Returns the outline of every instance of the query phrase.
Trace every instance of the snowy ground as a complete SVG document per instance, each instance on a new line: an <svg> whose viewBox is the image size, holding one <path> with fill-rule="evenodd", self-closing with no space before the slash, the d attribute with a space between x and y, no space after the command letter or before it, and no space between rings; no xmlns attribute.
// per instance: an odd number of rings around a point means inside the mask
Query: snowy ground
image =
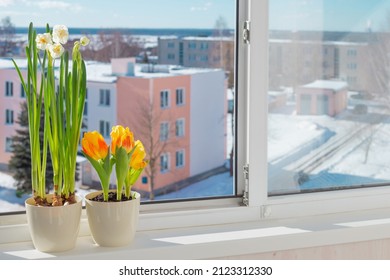
<svg viewBox="0 0 390 280"><path fill-rule="evenodd" d="M156 200L183 198L194 198L216 196L224 196L233 194L233 178L229 176L228 172L219 174L185 188L179 191L169 194L156 197ZM0 173L0 212L7 212L24 211L24 201L31 195L26 194L21 197L16 196L15 188L13 187L14 183L14 179L9 175L4 173ZM95 190L87 189L89 190L78 189L77 194L83 197L88 193Z"/></svg>
<svg viewBox="0 0 390 280"><path fill-rule="evenodd" d="M363 115L357 115L352 112L353 106L335 118L327 116L296 116L293 111L294 105L290 104L279 111L270 113L268 134L269 192L298 191L308 189L376 183L390 182L390 151L389 146L390 132L390 115L379 105L371 102L368 106L368 113ZM212 177L176 192L157 197L156 200L181 198L191 198L228 195L233 193L233 179L226 172ZM13 177L0 172L0 212L17 211L23 210L24 201L28 195L18 198L13 187ZM308 180L300 183L298 175L301 167L306 173ZM314 154L329 150L331 156L325 157L325 161ZM83 197L88 190L79 190L78 194Z"/></svg>

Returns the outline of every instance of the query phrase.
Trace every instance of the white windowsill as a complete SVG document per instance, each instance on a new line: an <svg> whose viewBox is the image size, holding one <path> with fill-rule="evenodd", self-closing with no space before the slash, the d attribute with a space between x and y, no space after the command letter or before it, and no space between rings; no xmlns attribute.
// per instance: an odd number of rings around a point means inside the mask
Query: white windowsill
<svg viewBox="0 0 390 280"><path fill-rule="evenodd" d="M271 221L248 222L209 226L189 227L161 230L148 230L138 231L132 245L118 248L106 248L95 245L90 235L80 236L74 249L66 252L45 254L35 250L31 241L0 244L0 259L135 259L203 259L224 258L247 255L342 244L378 240L390 238L390 209L380 209L369 211L327 215Z"/></svg>

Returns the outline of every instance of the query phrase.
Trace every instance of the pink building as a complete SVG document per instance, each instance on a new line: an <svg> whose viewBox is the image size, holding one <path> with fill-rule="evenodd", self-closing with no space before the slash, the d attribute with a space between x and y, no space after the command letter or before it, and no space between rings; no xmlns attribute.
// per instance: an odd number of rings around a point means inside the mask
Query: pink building
<svg viewBox="0 0 390 280"><path fill-rule="evenodd" d="M296 88L297 109L297 113L303 115L325 115L334 116L339 113L345 110L347 106L347 100L348 84L342 81L322 80L316 80L318 81Z"/></svg>
<svg viewBox="0 0 390 280"><path fill-rule="evenodd" d="M146 149L153 150L153 157L155 161L154 184L154 190L162 188L175 188L174 184L203 173L222 166L227 157L226 152L226 120L227 108L225 76L223 70L178 68L167 66L134 65L127 60L128 69L123 69L122 73L115 71L118 76L116 83L117 123L130 127L138 138L145 144ZM150 190L151 178L146 179L145 171L143 180L139 180L136 188L147 192ZM113 71L118 60L112 60Z"/></svg>
<svg viewBox="0 0 390 280"><path fill-rule="evenodd" d="M16 124L20 110L20 103L25 100L25 94L18 75L14 68L12 61L7 59L0 60L0 136L0 168L5 169L11 156L11 151L12 137L20 126ZM22 61L17 61L17 63L23 67L26 63L23 59Z"/></svg>
<svg viewBox="0 0 390 280"><path fill-rule="evenodd" d="M111 64L87 62L88 91L86 103L84 131L98 130L109 143L111 127L117 124L128 126L144 144L148 154L152 154L155 164L155 170L153 174L154 190L165 190L175 188L175 184L194 176L204 173L222 166L226 159L227 128L226 121L227 115L226 78L223 70L186 68L163 65L137 65L133 58L113 59ZM20 81L11 61L0 59L0 146L0 164L5 169L12 154L10 149L11 139L18 127L15 122L20 111L20 104L24 99ZM98 186L98 176L86 160L82 165L82 175L83 183ZM149 193L151 184L150 173L145 171L135 187ZM114 175L111 183L115 183Z"/></svg>

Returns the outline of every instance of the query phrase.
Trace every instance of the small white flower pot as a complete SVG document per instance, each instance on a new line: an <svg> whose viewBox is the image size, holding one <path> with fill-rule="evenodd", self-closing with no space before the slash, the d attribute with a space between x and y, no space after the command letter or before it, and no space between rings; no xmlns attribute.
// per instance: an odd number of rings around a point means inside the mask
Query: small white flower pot
<svg viewBox="0 0 390 280"><path fill-rule="evenodd" d="M125 246L131 244L134 238L138 224L139 210L141 197L139 193L136 192L132 192L132 196L135 193L136 198L128 201L114 202L101 202L89 200L103 192L99 191L86 194L85 198L88 221L92 236L94 240L98 245L106 247L112 247Z"/></svg>
<svg viewBox="0 0 390 280"><path fill-rule="evenodd" d="M25 201L27 220L32 240L35 248L40 251L45 252L56 252L65 251L75 248L80 226L80 221L82 206L82 197L76 196L77 203L63 206L49 207L35 205L34 197L29 198ZM52 193L47 196L48 201L51 201Z"/></svg>

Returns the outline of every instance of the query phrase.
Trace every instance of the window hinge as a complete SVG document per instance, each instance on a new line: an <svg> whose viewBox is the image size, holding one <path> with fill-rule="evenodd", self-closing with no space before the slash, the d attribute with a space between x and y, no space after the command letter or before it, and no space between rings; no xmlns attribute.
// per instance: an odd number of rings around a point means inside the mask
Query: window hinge
<svg viewBox="0 0 390 280"><path fill-rule="evenodd" d="M244 189L242 202L244 204L242 205L249 206L249 164L245 164L243 168L244 180Z"/></svg>
<svg viewBox="0 0 390 280"><path fill-rule="evenodd" d="M243 40L244 44L249 44L250 42L250 21L245 21L244 23L242 37L243 35Z"/></svg>

